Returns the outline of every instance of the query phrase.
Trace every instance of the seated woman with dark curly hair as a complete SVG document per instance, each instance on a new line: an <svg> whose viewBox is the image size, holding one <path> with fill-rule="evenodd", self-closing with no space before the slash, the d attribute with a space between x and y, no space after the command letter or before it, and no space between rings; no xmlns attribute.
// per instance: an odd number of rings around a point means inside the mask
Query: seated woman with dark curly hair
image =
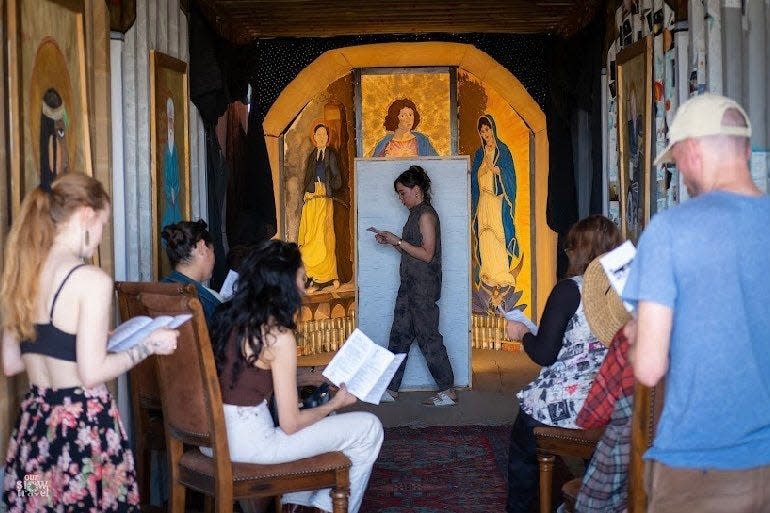
<svg viewBox="0 0 770 513"><path fill-rule="evenodd" d="M193 284L196 288L202 305L208 326L212 327L213 315L215 310L223 301L218 293L206 287L201 283L210 279L213 271L215 260L212 238L208 231L206 222L200 219L196 221L182 221L163 227L161 235L163 239L168 260L174 270L160 281L167 283Z"/></svg>
<svg viewBox="0 0 770 513"><path fill-rule="evenodd" d="M383 428L377 417L369 412L351 412L329 416L334 411L353 404L357 399L342 386L327 404L299 410L297 388L297 349L295 337L296 318L305 290L306 275L297 244L271 240L259 244L240 265L238 286L230 302L226 303L216 312L214 329L215 353L221 389L230 454L233 461L262 464L284 463L333 451L341 451L351 460L349 513L359 511L372 468L383 440ZM332 511L331 497L328 489L284 494L283 502ZM275 395L280 425L275 427L266 403ZM203 453L210 454L210 449L202 448Z"/></svg>

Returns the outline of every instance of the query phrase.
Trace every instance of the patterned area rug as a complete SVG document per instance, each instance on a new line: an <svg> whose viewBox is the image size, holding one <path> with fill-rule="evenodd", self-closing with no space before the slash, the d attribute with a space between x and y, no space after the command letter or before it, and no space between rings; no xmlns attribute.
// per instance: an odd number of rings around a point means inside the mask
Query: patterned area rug
<svg viewBox="0 0 770 513"><path fill-rule="evenodd" d="M361 511L367 513L498 513L505 510L507 453L511 426L474 426L452 427L442 426L416 429L405 427L386 429L384 444L370 480Z"/></svg>

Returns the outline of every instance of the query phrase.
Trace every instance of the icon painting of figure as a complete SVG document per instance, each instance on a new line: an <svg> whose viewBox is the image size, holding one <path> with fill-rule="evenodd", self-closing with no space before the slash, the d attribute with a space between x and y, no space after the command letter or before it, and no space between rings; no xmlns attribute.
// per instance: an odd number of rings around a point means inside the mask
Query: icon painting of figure
<svg viewBox="0 0 770 513"><path fill-rule="evenodd" d="M160 226L166 226L182 220L180 201L180 174L178 150L174 138L174 130L175 110L173 100L169 97L166 102L167 120L167 140L163 150L163 193L162 216Z"/></svg>
<svg viewBox="0 0 770 513"><path fill-rule="evenodd" d="M627 115L626 124L629 149L628 165L629 181L628 179L626 220L627 224L627 231L629 239L636 243L640 234L643 221L642 216L643 212L640 201L640 181L644 157L644 125L642 116L639 112L636 89L631 83L629 98L629 104L626 110Z"/></svg>
<svg viewBox="0 0 770 513"><path fill-rule="evenodd" d="M407 98L402 98L392 102L388 109L383 125L388 132L377 144L372 154L373 157L399 157L432 156L438 155L428 136L415 130L420 122L420 116L416 106L413 101Z"/></svg>
<svg viewBox="0 0 770 513"><path fill-rule="evenodd" d="M66 133L69 122L65 106L59 93L54 88L48 88L43 96L40 123L40 185L48 189L55 178L67 172L69 164L69 160L66 137Z"/></svg>
<svg viewBox="0 0 770 513"><path fill-rule="evenodd" d="M334 227L334 213L333 196L343 187L339 165L339 157L334 148L329 145L330 133L327 125L320 123L313 127L313 140L315 148L307 158L305 169L304 192L304 201L301 213L298 238L298 243L308 278L313 282L307 291L312 292L331 281L334 287L340 286L335 252L336 242Z"/></svg>
<svg viewBox="0 0 770 513"><path fill-rule="evenodd" d="M520 252L515 230L514 219L516 192L516 180L514 163L511 152L506 144L498 139L495 121L491 115L485 114L478 119L477 128L482 145L474 153L471 178L472 214L472 227L475 240L475 256L478 266L475 270L475 284L483 283L494 288L514 287L516 281L511 267L516 264Z"/></svg>

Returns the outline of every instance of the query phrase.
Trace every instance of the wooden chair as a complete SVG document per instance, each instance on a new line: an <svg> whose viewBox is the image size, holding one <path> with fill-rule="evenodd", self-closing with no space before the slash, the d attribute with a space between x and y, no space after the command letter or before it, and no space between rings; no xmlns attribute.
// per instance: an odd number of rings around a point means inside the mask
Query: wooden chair
<svg viewBox="0 0 770 513"><path fill-rule="evenodd" d="M604 432L604 428L593 429L589 430L572 429L548 426L541 426L534 429L535 438L537 443L539 471L539 513L551 513L552 506L553 469L556 456L563 456L580 458L586 460L591 458L598 442Z"/></svg>
<svg viewBox="0 0 770 513"><path fill-rule="evenodd" d="M347 513L348 501L350 460L338 451L282 464L265 465L233 463L230 458L221 397L212 348L204 315L194 287L189 285L148 283L120 284L132 288L137 305L142 314L151 316L193 313L193 318L179 328L180 334L178 348L172 355L155 358L157 376L160 388L170 475L170 499L169 510L173 513L183 513L185 509L185 492L187 487L214 498L214 509L217 513L232 512L234 500L279 496L289 492L331 488L334 513ZM201 446L212 447L213 458L206 457L197 449ZM195 446L185 451L184 444Z"/></svg>
<svg viewBox="0 0 770 513"><path fill-rule="evenodd" d="M632 419L632 435L628 487L628 513L645 513L647 508L647 500L644 483L644 462L642 456L652 445L655 433L662 409L665 383L661 381L656 387L650 388L637 384L634 393L634 409ZM554 455L564 455L589 459L602 435L603 429L585 431L546 427L534 429L539 451L538 458L540 466L540 513L551 512L551 500L552 474ZM582 483L582 477L568 481L562 488L562 495L567 513L574 511L574 505Z"/></svg>
<svg viewBox="0 0 770 513"><path fill-rule="evenodd" d="M165 439L160 392L155 372L154 358L150 358L135 366L129 373L129 388L131 396L133 430L137 481L143 510L151 509L149 505L151 485L151 458L153 450L165 453ZM145 284L116 282L115 287L117 294L119 315L122 322L138 315L142 315L144 311L137 297Z"/></svg>

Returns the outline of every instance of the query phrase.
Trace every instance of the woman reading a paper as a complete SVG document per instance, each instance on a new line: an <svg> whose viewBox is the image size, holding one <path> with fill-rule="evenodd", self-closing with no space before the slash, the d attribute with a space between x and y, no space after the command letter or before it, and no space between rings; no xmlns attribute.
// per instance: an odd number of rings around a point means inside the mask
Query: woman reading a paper
<svg viewBox="0 0 770 513"><path fill-rule="evenodd" d="M534 428L543 425L576 428L575 420L587 396L594 378L604 359L607 349L591 331L585 316L582 300L583 275L589 263L598 256L620 245L622 241L619 229L610 219L600 215L592 215L576 223L567 234L566 251L569 259L568 278L558 282L547 299L537 334L532 334L524 323L508 320L507 333L512 340L522 340L525 352L535 362L543 366L538 377L518 393L519 411L512 429L508 463L508 490L507 513L528 513L537 488L538 467L535 450Z"/></svg>
<svg viewBox="0 0 770 513"><path fill-rule="evenodd" d="M438 214L431 204L430 179L421 166L411 166L394 181L394 188L402 203L410 212L400 238L389 231L377 231L375 238L381 244L390 244L401 252L400 275L400 285L396 300L388 350L397 353L407 353L413 341L417 341L439 390L436 394L427 399L423 404L431 406L453 406L458 398L454 389L454 376L439 328L439 311L437 302L440 298L442 278L441 257L441 234ZM405 359L381 399L385 402L392 402L397 397L406 364Z"/></svg>
<svg viewBox="0 0 770 513"><path fill-rule="evenodd" d="M215 352L223 402L230 454L233 461L263 464L283 463L332 451L342 451L351 461L349 511L354 513L359 510L373 465L378 456L383 437L382 425L375 415L364 412L353 412L329 416L334 411L353 404L356 400L343 386L326 405L299 410L297 391L297 350L294 332L296 326L295 317L299 309L307 278L297 244L275 240L260 243L239 268L239 283L231 301L223 306L215 317ZM282 501L332 511L332 504L329 490L286 493ZM276 399L280 426L274 426L267 404L273 393Z"/></svg>
<svg viewBox="0 0 770 513"><path fill-rule="evenodd" d="M5 466L3 501L8 511L138 511L139 498L131 452L116 405L104 383L121 375L152 354L171 354L175 349L178 332L167 329L155 330L141 342L124 352L107 353L107 342L113 291L112 278L98 267L83 262L93 256L101 240L103 227L107 224L110 210L109 197L98 180L76 173L66 173L46 188L38 187L26 196L7 239L2 287L3 363L5 375L12 376L26 371L31 387L21 403L21 414L11 438Z"/></svg>
<svg viewBox="0 0 770 513"><path fill-rule="evenodd" d="M214 311L224 301L218 293L206 287L201 283L210 279L214 268L215 260L213 242L205 221L200 219L196 221L182 221L164 226L161 233L169 263L174 270L160 281L167 283L193 284L197 290L208 326L212 325Z"/></svg>

